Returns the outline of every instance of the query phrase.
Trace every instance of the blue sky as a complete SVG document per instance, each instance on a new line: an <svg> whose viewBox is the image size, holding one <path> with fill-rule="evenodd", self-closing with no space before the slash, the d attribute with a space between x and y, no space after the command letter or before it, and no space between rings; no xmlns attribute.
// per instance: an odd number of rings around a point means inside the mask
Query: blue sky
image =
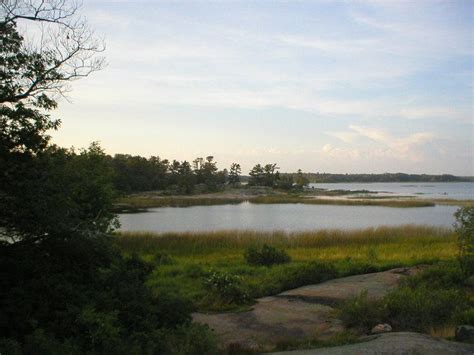
<svg viewBox="0 0 474 355"><path fill-rule="evenodd" d="M85 146L92 141L99 141L108 153L127 153L191 160L198 156L214 155L221 169L239 161L245 173L256 163L277 162L283 171L296 171L352 173L370 172L451 173L461 175L474 175L473 73L473 1L126 1L85 0L82 12L97 33L105 38L108 67L90 77L74 83L69 102L63 101L54 116L62 119L63 125L54 135L54 142L67 146Z"/></svg>

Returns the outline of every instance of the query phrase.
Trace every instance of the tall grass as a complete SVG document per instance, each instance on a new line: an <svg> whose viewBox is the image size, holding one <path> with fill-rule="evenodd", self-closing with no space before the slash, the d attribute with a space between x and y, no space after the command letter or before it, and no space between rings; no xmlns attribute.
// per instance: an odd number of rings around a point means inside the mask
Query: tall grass
<svg viewBox="0 0 474 355"><path fill-rule="evenodd" d="M250 199L249 202L259 204L268 204L291 203L297 203L317 205L336 205L359 206L370 206L393 207L403 208L418 207L431 207L436 206L434 202L427 200L396 200L374 199L361 199L357 200L351 199L333 199L311 198L307 198L283 196L263 196Z"/></svg>
<svg viewBox="0 0 474 355"><path fill-rule="evenodd" d="M405 226L389 227L385 226L355 230L340 230L336 229L305 232L286 232L280 231L264 232L245 230L205 232L168 233L159 234L150 232L119 232L117 241L124 250L143 253L147 253L159 250L182 255L191 254L196 255L225 250L230 251L240 251L252 246L267 244L281 248L297 249L302 248L318 249L339 248L350 248L366 246L378 246L392 244L415 245L422 245L445 244L454 246L455 242L454 232L448 229L424 226L406 225Z"/></svg>

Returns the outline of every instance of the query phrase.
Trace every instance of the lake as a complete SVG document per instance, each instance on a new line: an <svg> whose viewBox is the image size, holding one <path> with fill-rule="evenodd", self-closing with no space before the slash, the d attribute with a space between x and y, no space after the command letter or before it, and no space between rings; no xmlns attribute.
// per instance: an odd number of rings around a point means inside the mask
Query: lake
<svg viewBox="0 0 474 355"><path fill-rule="evenodd" d="M451 227L454 222L453 214L458 208L454 206L441 206L417 208L393 208L374 206L345 206L323 205L287 204L276 204L262 205L245 202L237 205L199 206L180 208L173 207L155 208L150 209L149 212L120 215L121 230L126 231L174 232L197 231L208 231L238 229L245 229L267 231L273 230L298 231L334 228L343 229L352 229L384 225L391 226L407 224L420 224L447 227Z"/></svg>
<svg viewBox="0 0 474 355"><path fill-rule="evenodd" d="M371 227L386 225L393 226L411 224L452 227L454 220L453 214L459 208L455 206L443 206L412 208L396 208L373 206L306 205L302 204L272 204L264 205L245 202L237 205L197 206L180 208L174 207L152 208L148 212L119 215L122 231L147 231L160 233L171 232L230 230L230 229L269 231L273 230L294 231L301 231L323 229L351 229ZM348 190L363 190L378 191L378 195L409 196L416 196L420 198L435 198L474 199L474 183L367 183L363 184L353 183L341 183L337 184L311 184L316 188Z"/></svg>
<svg viewBox="0 0 474 355"><path fill-rule="evenodd" d="M367 190L375 192L380 196L412 196L429 199L439 198L444 199L474 199L474 182L456 182L454 183L324 183L310 184L310 187L332 190L349 190L353 191L362 190Z"/></svg>

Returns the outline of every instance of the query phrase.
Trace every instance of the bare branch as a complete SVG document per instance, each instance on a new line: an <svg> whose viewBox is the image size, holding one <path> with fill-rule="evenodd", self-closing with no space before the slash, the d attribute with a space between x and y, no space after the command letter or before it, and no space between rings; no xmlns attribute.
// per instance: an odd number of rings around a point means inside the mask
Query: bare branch
<svg viewBox="0 0 474 355"><path fill-rule="evenodd" d="M77 1L53 0L3 0L0 7L4 14L4 19L0 19L0 24L16 26L19 21L24 21L29 28L33 23L41 25L36 29L38 38L25 38L21 50L31 61L30 66L19 69L15 76L16 82L15 90L8 95L2 95L0 103L12 103L26 100L32 102L40 95L46 93L54 93L64 96L64 92L68 90L67 82L87 76L94 72L103 68L105 64L105 59L98 55L105 50L105 43L96 37L84 18L78 16L77 12L81 4Z"/></svg>

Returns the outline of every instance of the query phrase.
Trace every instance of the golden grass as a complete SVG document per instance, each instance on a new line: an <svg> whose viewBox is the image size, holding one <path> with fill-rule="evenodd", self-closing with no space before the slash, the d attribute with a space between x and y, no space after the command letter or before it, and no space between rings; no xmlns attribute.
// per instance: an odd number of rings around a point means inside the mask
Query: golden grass
<svg viewBox="0 0 474 355"><path fill-rule="evenodd" d="M407 225L398 227L381 227L356 230L326 230L288 233L284 232L231 231L180 233L164 233L164 234L128 232L117 233L117 241L124 251L146 254L161 251L173 255L208 260L240 258L243 250L252 245L267 244L286 249L294 260L339 260L348 257L366 259L372 250L376 252L378 258L385 260L398 260L409 261L413 259L425 259L435 258L446 259L454 256L456 252L456 237L453 231L443 228Z"/></svg>
<svg viewBox="0 0 474 355"><path fill-rule="evenodd" d="M263 196L250 199L250 203L265 204L288 203L297 203L319 205L334 205L357 206L371 206L394 207L400 208L421 207L431 207L436 206L434 202L427 200L416 200L412 199L406 200L396 200L374 199L362 199L357 200L351 199L333 199L311 198L292 197L282 196Z"/></svg>
<svg viewBox="0 0 474 355"><path fill-rule="evenodd" d="M463 207L467 207L474 206L474 200L464 200L446 199L432 199L434 200L429 200L438 205L446 205Z"/></svg>

